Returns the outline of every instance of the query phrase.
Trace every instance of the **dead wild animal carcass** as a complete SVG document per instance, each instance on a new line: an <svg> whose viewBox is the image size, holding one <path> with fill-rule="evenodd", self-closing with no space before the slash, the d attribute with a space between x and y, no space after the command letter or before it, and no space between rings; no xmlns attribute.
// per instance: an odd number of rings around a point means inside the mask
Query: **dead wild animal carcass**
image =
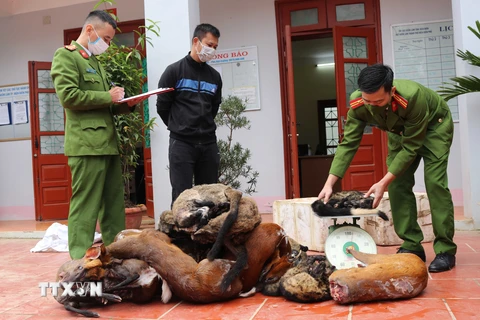
<svg viewBox="0 0 480 320"><path fill-rule="evenodd" d="M293 265L280 279L277 283L265 285L262 291L263 294L270 296L283 296L288 300L304 303L325 301L331 299L329 288L329 283L328 279L334 269L324 255L307 255L308 247L303 246L294 240L289 238L292 249L291 260Z"/></svg>
<svg viewBox="0 0 480 320"><path fill-rule="evenodd" d="M427 285L428 279L428 272L425 264L418 256L409 253L391 254L369 254L356 251L351 246L346 250L358 260L366 264L366 267L344 269L335 271L329 278L330 284L330 291L333 299L340 304L345 304L355 302L362 302L378 300L406 299L415 297L421 293Z"/></svg>
<svg viewBox="0 0 480 320"><path fill-rule="evenodd" d="M214 250L210 254L217 257L225 239L236 245L244 243L248 234L262 221L255 201L249 197L243 197L241 192L221 184L206 184L193 187L182 192L172 206L172 210L164 211L160 218L156 229L167 234L177 246L190 255L198 262L205 258L214 243ZM232 211L236 208L238 209L236 214Z"/></svg>
<svg viewBox="0 0 480 320"><path fill-rule="evenodd" d="M85 255L82 259L71 260L64 263L59 269L57 273L57 282L74 282L78 283L95 282L102 282L102 297L94 297L90 296L88 290L84 294L71 296L64 293L63 288L59 287L58 294L55 298L60 304L63 304L66 310L84 315L86 317L99 317L98 313L92 311L81 309L82 305L89 305L91 306L105 304L112 302L118 303L124 301L131 301L137 303L145 303L151 301L155 295L162 294L162 300L166 303L171 298L171 293L165 282L163 282L158 273L145 262L141 260L133 259L124 259L126 260L115 259L108 255L103 245L95 245L88 249ZM80 288L74 287L71 288L71 292L75 292Z"/></svg>

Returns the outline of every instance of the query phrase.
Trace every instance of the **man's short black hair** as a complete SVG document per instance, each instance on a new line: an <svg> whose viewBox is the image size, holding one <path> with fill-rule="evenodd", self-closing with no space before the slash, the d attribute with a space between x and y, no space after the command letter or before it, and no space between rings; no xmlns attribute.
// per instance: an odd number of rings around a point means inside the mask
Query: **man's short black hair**
<svg viewBox="0 0 480 320"><path fill-rule="evenodd" d="M373 93L377 91L382 87L384 88L385 92L390 92L392 88L393 84L394 74L393 70L388 66L381 64L375 64L362 69L357 82L359 87L360 91L367 93Z"/></svg>
<svg viewBox="0 0 480 320"><path fill-rule="evenodd" d="M197 25L197 27L195 28L192 40L192 42L194 38L198 38L201 42L204 37L205 37L207 33L211 33L214 37L219 38L220 36L220 32L217 28L210 24L204 23L201 24Z"/></svg>
<svg viewBox="0 0 480 320"><path fill-rule="evenodd" d="M117 27L117 24L113 17L112 18L111 14L105 11L101 10L96 10L91 12L90 12L85 21L84 25L88 24L97 25L101 22L110 24L113 27L114 31Z"/></svg>

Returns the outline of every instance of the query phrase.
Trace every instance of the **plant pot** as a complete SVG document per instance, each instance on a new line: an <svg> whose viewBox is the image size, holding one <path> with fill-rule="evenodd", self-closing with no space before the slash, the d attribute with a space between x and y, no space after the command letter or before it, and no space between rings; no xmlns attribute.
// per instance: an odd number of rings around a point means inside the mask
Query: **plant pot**
<svg viewBox="0 0 480 320"><path fill-rule="evenodd" d="M139 229L141 225L143 215L147 212L147 208L145 205L141 204L135 207L131 208L127 208L125 209L126 229Z"/></svg>
<svg viewBox="0 0 480 320"><path fill-rule="evenodd" d="M129 208L125 208L125 225L126 225L125 229L139 229L141 225L143 216L147 211L147 207L145 205L141 204L135 207ZM97 220L96 228L96 232L102 233L101 232L99 223Z"/></svg>

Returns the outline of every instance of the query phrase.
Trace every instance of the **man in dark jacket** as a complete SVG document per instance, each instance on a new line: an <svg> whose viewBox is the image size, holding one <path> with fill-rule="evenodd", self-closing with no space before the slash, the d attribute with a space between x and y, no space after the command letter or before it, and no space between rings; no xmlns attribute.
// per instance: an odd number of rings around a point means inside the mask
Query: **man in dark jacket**
<svg viewBox="0 0 480 320"><path fill-rule="evenodd" d="M220 35L219 30L210 24L201 24L196 27L193 36L191 50L187 56L168 66L162 75L158 84L159 88L172 87L176 90L157 96L157 111L170 132L169 151L169 162L170 178L172 189L172 204L181 192L192 187L192 181L194 185L216 183L218 179L218 171L220 158L216 138L216 125L214 121L218 111L221 100L222 79L219 73L206 63L214 57Z"/></svg>

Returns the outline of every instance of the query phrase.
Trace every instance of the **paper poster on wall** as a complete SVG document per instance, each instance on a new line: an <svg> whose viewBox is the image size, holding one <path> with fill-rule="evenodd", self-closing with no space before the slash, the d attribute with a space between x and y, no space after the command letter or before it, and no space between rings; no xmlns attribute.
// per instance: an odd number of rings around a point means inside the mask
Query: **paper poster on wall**
<svg viewBox="0 0 480 320"><path fill-rule="evenodd" d="M246 102L246 110L260 110L260 92L258 70L258 58L256 45L250 47L246 47L224 50L218 50L214 59L208 63L221 74L223 83L222 96L225 98L233 94Z"/></svg>
<svg viewBox="0 0 480 320"><path fill-rule="evenodd" d="M28 123L28 115L27 111L28 109L27 105L27 101L23 100L24 101L14 101L13 104L13 124L17 124Z"/></svg>
<svg viewBox="0 0 480 320"><path fill-rule="evenodd" d="M10 125L11 123L10 104L8 103L0 103L0 125Z"/></svg>
<svg viewBox="0 0 480 320"><path fill-rule="evenodd" d="M0 87L0 142L7 141L22 139L30 139L29 106L29 86L28 82L23 84L14 84ZM8 108L8 118L6 109L7 110ZM6 108L5 105L9 106Z"/></svg>
<svg viewBox="0 0 480 320"><path fill-rule="evenodd" d="M450 79L456 75L455 66L455 51L453 37L453 24L452 20L447 20L443 21L437 21L396 25L391 26L392 33L395 79L408 79L413 80L437 92L445 82L451 82ZM453 120L458 121L459 118L457 98L447 101L452 113Z"/></svg>

